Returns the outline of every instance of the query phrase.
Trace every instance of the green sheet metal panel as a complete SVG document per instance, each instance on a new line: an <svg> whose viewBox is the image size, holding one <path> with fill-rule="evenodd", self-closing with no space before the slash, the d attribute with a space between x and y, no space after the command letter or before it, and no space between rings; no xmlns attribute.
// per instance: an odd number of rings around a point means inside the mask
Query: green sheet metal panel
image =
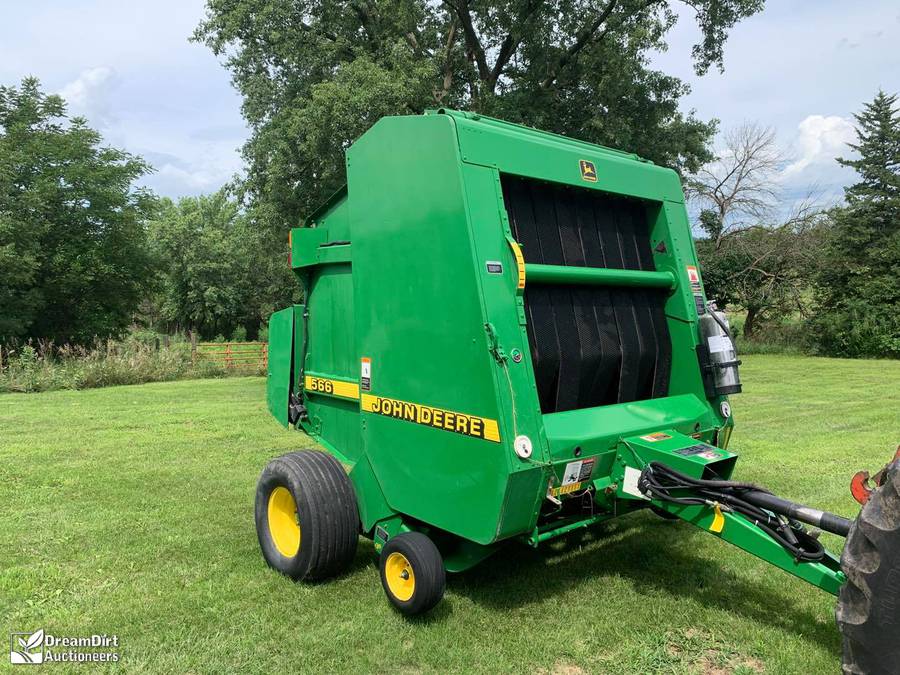
<svg viewBox="0 0 900 675"><path fill-rule="evenodd" d="M268 408L277 421L284 426L288 426L288 412L289 398L292 386L291 379L294 342L294 306L272 313L269 322L269 332L267 380L267 404Z"/></svg>
<svg viewBox="0 0 900 675"><path fill-rule="evenodd" d="M637 156L487 117L453 111L445 111L446 115L453 117L456 122L461 158L465 162L497 168L501 172L605 191L649 200L683 202L683 193L679 177L675 171L639 160ZM586 180L581 168L584 161L590 162L594 169L594 180Z"/></svg>
<svg viewBox="0 0 900 675"><path fill-rule="evenodd" d="M342 461L351 465L357 460L360 450L358 370L357 350L353 324L354 308L354 294L351 262L331 262L317 265L306 277L308 293L307 306L310 318L308 325L308 340L303 371L304 375L305 399L308 417L303 423L304 429L325 445ZM320 259L322 252L353 248L349 245L318 247Z"/></svg>
<svg viewBox="0 0 900 675"><path fill-rule="evenodd" d="M385 118L379 122L348 150L348 188L352 231L355 322L360 358L371 358L371 388L363 396L362 442L389 505L401 513L482 544L495 540L509 472L510 439L500 411L493 361L488 346L479 279L465 204L459 157L452 120L446 116ZM454 413L453 427L461 420L471 429L492 439L448 429L446 412ZM397 417L373 411L379 400L366 397L389 397ZM435 409L441 412L439 429L424 418L433 421ZM426 424L408 420L419 415ZM366 401L375 401L367 412Z"/></svg>

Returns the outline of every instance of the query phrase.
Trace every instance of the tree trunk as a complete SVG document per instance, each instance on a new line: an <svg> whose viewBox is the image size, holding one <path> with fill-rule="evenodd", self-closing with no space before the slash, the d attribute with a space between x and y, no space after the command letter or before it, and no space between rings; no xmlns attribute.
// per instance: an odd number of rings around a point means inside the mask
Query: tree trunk
<svg viewBox="0 0 900 675"><path fill-rule="evenodd" d="M754 307L748 307L747 313L743 328L743 335L746 337L750 337L754 334L756 327L756 322L758 315L758 310Z"/></svg>

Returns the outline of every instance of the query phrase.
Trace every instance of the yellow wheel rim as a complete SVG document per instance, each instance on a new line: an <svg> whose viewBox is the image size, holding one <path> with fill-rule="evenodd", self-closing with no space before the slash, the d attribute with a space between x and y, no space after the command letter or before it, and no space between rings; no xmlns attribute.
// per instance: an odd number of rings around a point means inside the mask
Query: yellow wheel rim
<svg viewBox="0 0 900 675"><path fill-rule="evenodd" d="M412 567L407 558L399 552L393 552L388 557L385 563L385 577L391 594L400 601L407 601L413 596L415 588L415 578Z"/></svg>
<svg viewBox="0 0 900 675"><path fill-rule="evenodd" d="M268 502L268 522L270 535L276 548L283 556L291 558L296 555L300 547L301 533L296 503L291 493L286 487L278 486L270 494Z"/></svg>

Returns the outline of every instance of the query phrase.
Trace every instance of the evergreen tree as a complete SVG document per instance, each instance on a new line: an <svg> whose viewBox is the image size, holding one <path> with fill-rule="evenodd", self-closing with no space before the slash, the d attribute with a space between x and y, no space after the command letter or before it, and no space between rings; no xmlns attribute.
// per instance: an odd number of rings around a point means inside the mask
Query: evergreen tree
<svg viewBox="0 0 900 675"><path fill-rule="evenodd" d="M880 90L874 100L866 105L861 113L854 115L858 125L856 130L859 143L848 145L859 155L859 159L836 159L841 165L850 167L857 171L862 179L845 190L848 201L871 199L877 202L900 198L900 113L894 108L898 98L896 94L889 96Z"/></svg>
<svg viewBox="0 0 900 675"><path fill-rule="evenodd" d="M844 356L879 356L900 357L900 115L896 108L897 96L881 92L856 116L858 141L850 146L858 155L858 159L838 159L841 164L856 169L861 180L846 189L846 205L831 212L831 229L823 263L817 276L818 313L812 324L821 352Z"/></svg>

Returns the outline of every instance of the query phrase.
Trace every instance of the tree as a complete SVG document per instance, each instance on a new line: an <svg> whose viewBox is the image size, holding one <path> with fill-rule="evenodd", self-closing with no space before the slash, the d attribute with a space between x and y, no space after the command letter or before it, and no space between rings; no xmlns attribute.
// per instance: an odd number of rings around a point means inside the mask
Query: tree
<svg viewBox="0 0 900 675"><path fill-rule="evenodd" d="M856 131L859 143L847 145L859 155L858 159L837 158L839 164L853 168L861 177L861 181L845 189L848 202L860 201L868 199L880 203L900 198L900 125L896 108L897 94L889 96L880 90L872 102L865 105L863 112L853 115L857 122Z"/></svg>
<svg viewBox="0 0 900 675"><path fill-rule="evenodd" d="M805 313L806 307L803 301L821 250L822 227L820 214L809 212L772 228L759 225L736 230L716 249L716 240L712 237L697 242L698 255L701 261L707 293L721 305L736 305L746 311L743 329L744 336L753 337L761 324L776 322L792 312Z"/></svg>
<svg viewBox="0 0 900 675"><path fill-rule="evenodd" d="M745 310L744 334L750 338L761 324L775 322L791 312L805 310L801 302L821 240L819 218L811 197L801 202L788 217L778 220L777 208L781 194L778 187L778 172L785 158L777 145L774 130L751 121L726 131L723 137L723 149L717 157L687 179L688 198L700 208L698 225L705 236L697 241L697 249L703 269L706 292L722 305L735 305Z"/></svg>
<svg viewBox="0 0 900 675"><path fill-rule="evenodd" d="M748 220L752 226L769 217L777 200L776 174L784 158L777 145L774 130L754 123L746 123L724 133L724 150L715 160L701 167L687 182L689 197L701 207L700 225L713 241L716 251L720 248L725 237L748 227Z"/></svg>
<svg viewBox="0 0 900 675"><path fill-rule="evenodd" d="M265 245L264 232L254 226L235 200L224 189L212 195L183 198L177 204L165 199L159 216L150 223L149 229L151 249L157 262L158 276L157 292L148 313L161 317L167 330L195 330L208 339L220 334L231 335L237 329L255 333L274 308L273 289L286 285L284 278L273 284L272 275L291 275L285 259L272 260L271 249Z"/></svg>
<svg viewBox="0 0 900 675"><path fill-rule="evenodd" d="M424 2L413 0L353 0L347 3L318 0L209 0L207 16L193 36L223 58L243 99L243 112L252 130L243 152L248 166L242 194L262 221L281 229L295 224L344 181L343 153L347 146L383 115L419 113L427 108L447 106L480 112L594 142L625 148L665 165L692 172L709 158L707 146L715 125L678 112L678 101L688 90L684 82L648 67L648 52L665 48L665 35L675 22L674 0L608 0L598 3L581 0L509 0L499 3L459 0ZM730 29L743 18L762 10L763 0L694 0L688 2L703 36L693 52L697 73L722 64L723 47Z"/></svg>
<svg viewBox="0 0 900 675"><path fill-rule="evenodd" d="M27 77L19 87L0 87L0 339L38 337L61 342L83 342L120 333L128 324L150 277L150 262L145 243L144 221L153 211L156 202L150 193L134 187L134 182L151 170L143 160L120 150L102 146L102 137L78 117L67 119L65 103L59 96L42 94L38 80Z"/></svg>
<svg viewBox="0 0 900 675"><path fill-rule="evenodd" d="M872 102L865 104L863 111L855 116L857 143L849 145L858 155L857 159L839 159L840 164L852 167L859 173L861 180L845 190L846 205L832 210L828 243L816 278L817 290L817 314L810 324L822 352L842 356L900 356L900 206L900 115L896 108L897 95L887 96L880 90Z"/></svg>

